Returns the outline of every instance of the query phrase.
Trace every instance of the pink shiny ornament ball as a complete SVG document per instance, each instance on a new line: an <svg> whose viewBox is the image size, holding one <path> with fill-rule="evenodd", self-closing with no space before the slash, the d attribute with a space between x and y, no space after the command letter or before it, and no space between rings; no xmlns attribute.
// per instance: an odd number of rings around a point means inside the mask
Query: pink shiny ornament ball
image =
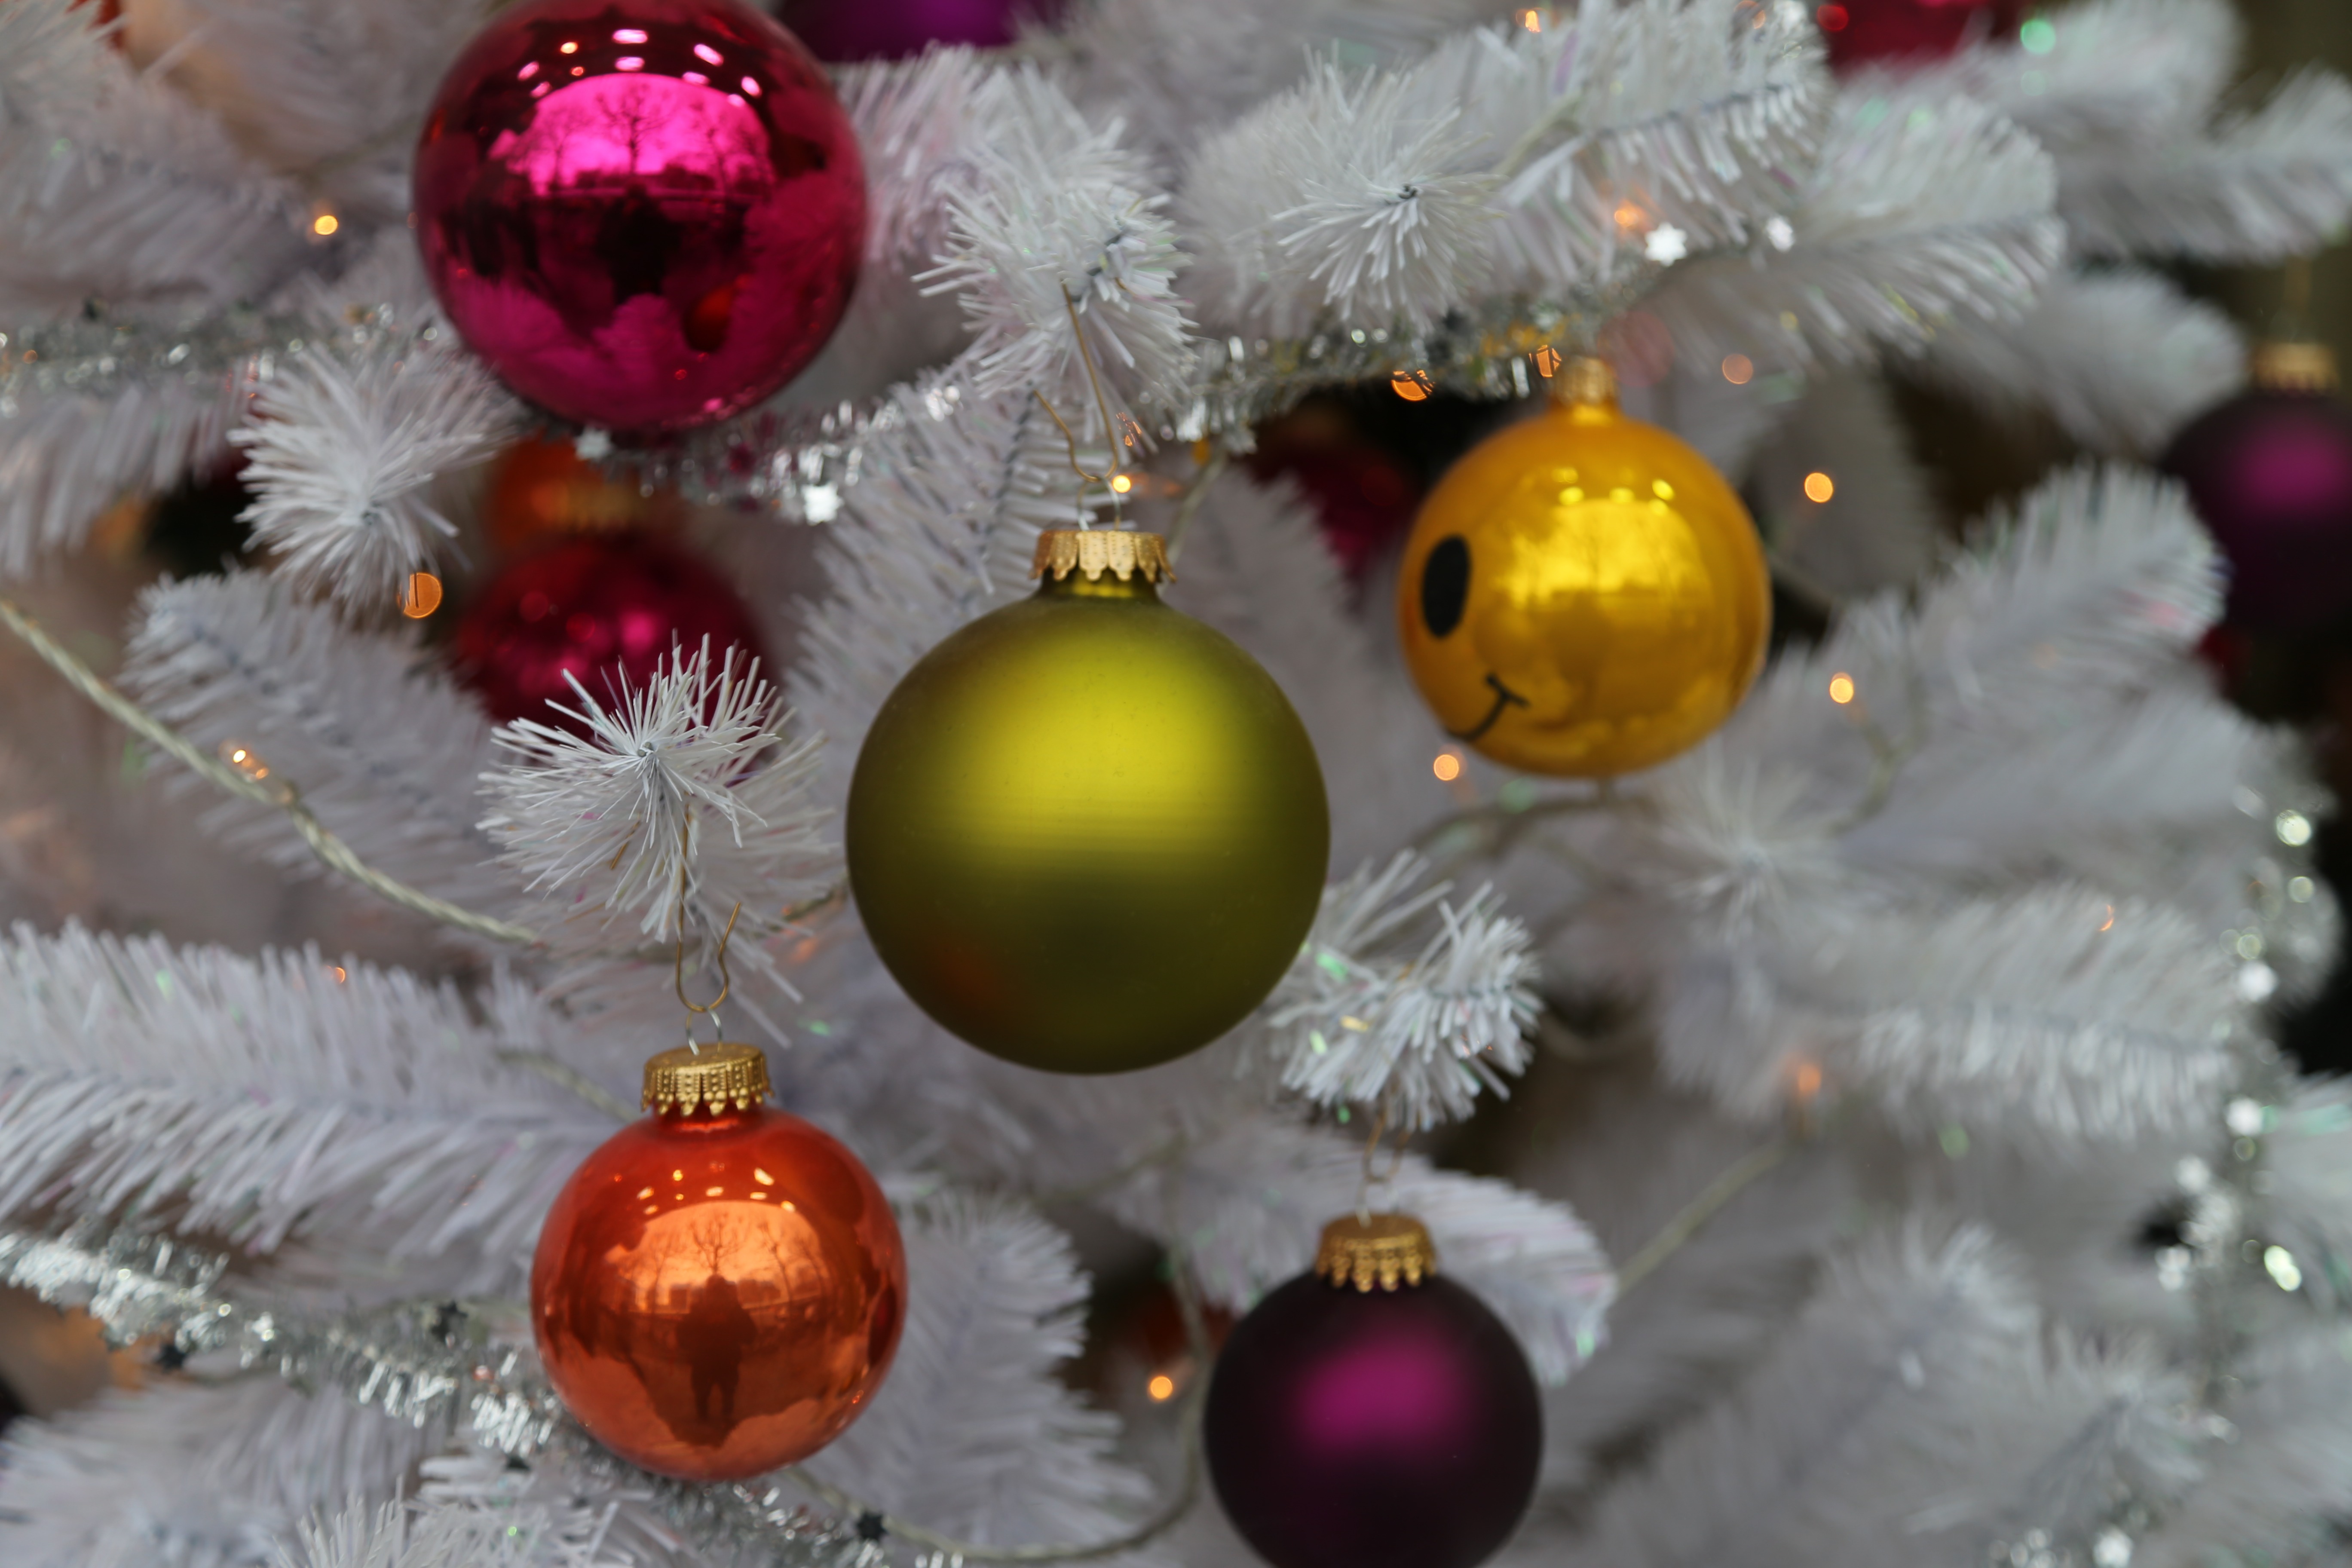
<svg viewBox="0 0 2352 1568"><path fill-rule="evenodd" d="M1832 68L1843 71L1874 62L1945 57L1974 39L2013 36L2027 9L2026 0L1830 0L1814 7L1815 21L1822 30Z"/></svg>
<svg viewBox="0 0 2352 1568"><path fill-rule="evenodd" d="M867 217L863 169L853 130L820 65L781 26L737 0L534 0L501 13L467 48L446 76L427 116L415 166L412 218L435 293L466 342L516 392L562 418L642 437L722 419L772 394L815 356L838 323L856 277Z"/></svg>
<svg viewBox="0 0 2352 1568"><path fill-rule="evenodd" d="M708 639L714 666L734 647L739 670L757 658L767 669L755 617L719 573L678 546L650 534L621 533L574 538L509 563L473 596L457 622L451 648L457 676L474 690L492 717L501 722L528 718L581 733L586 726L550 705L582 708L567 677L574 677L609 710L627 690L642 690L676 651L690 657Z"/></svg>

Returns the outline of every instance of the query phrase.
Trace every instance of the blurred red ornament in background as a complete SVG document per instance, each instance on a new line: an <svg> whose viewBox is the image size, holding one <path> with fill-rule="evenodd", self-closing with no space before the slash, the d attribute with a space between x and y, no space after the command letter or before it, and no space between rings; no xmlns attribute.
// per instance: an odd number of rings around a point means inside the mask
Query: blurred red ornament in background
<svg viewBox="0 0 2352 1568"><path fill-rule="evenodd" d="M458 677L475 690L492 717L502 722L527 717L580 734L586 727L549 704L581 705L566 676L573 677L609 710L625 689L642 689L674 652L689 657L708 639L714 667L730 646L765 662L756 618L720 574L677 545L647 534L630 532L573 538L512 562L477 591L457 622L452 649Z"/></svg>
<svg viewBox="0 0 2352 1568"><path fill-rule="evenodd" d="M511 445L497 460L483 513L487 531L502 558L551 537L611 532L632 528L665 528L681 521L688 508L675 490L660 489L646 495L635 482L611 478L597 465L580 458L570 442L530 439Z"/></svg>
<svg viewBox="0 0 2352 1568"><path fill-rule="evenodd" d="M562 418L637 435L675 430L729 416L772 394L814 357L840 321L859 268L866 223L865 182L855 132L821 66L778 24L735 0L535 0L500 14L468 47L446 76L426 120L414 173L413 222L435 291L464 341L516 392Z"/></svg>
<svg viewBox="0 0 2352 1568"><path fill-rule="evenodd" d="M1359 432L1343 410L1311 402L1259 428L1257 449L1246 461L1251 477L1265 484L1285 477L1295 482L1312 509L1324 539L1351 577L1359 577L1409 529L1422 498L1421 487L1406 466Z"/></svg>
<svg viewBox="0 0 2352 1568"><path fill-rule="evenodd" d="M2016 31L2028 7L2026 0L1834 0L1816 6L1814 16L1826 41L1832 67L1842 70L1874 62L1898 60L1906 57L1947 57L1972 38L2005 37Z"/></svg>

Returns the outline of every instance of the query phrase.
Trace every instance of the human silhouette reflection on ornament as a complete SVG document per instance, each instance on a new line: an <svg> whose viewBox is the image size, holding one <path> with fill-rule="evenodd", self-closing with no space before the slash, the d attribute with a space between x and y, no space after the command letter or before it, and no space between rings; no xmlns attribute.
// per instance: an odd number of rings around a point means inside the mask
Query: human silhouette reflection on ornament
<svg viewBox="0 0 2352 1568"><path fill-rule="evenodd" d="M695 1418L707 1423L714 1398L721 1406L719 1416L720 1427L730 1430L735 1421L736 1395L744 1352L758 1337L758 1330L741 1303L736 1285L715 1271L705 1279L683 1321L683 1355L690 1369Z"/></svg>

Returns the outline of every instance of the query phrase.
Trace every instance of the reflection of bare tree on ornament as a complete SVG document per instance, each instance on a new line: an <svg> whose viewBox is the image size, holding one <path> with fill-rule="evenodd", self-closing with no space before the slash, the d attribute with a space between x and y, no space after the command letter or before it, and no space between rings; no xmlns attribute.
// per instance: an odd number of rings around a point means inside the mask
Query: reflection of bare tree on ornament
<svg viewBox="0 0 2352 1568"><path fill-rule="evenodd" d="M733 186L731 149L720 136L719 124L711 114L694 116L695 129L705 145L706 160L704 166L712 172L716 183L718 198L723 201L731 199Z"/></svg>
<svg viewBox="0 0 2352 1568"><path fill-rule="evenodd" d="M641 84L632 84L628 89L599 102L599 110L615 141L627 147L630 163L625 192L604 210L598 223L593 247L612 283L614 305L637 295L661 295L684 236L678 225L663 209L637 172L639 160L653 137L654 119L648 112L649 91Z"/></svg>
<svg viewBox="0 0 2352 1568"><path fill-rule="evenodd" d="M629 158L627 173L633 177L638 174L640 159L650 141L657 121L650 111L649 92L643 85L633 83L622 92L600 97L597 107L609 136L627 148Z"/></svg>

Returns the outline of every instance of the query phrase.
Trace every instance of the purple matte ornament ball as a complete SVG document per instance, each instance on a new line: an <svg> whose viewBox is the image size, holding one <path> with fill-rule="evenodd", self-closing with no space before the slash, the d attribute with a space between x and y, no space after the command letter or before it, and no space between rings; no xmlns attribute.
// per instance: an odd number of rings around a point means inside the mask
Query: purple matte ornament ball
<svg viewBox="0 0 2352 1568"><path fill-rule="evenodd" d="M844 313L861 260L866 217L865 181L856 134L822 68L779 24L736 0L528 0L491 20L450 68L428 113L415 167L412 220L435 293L465 342L517 393L564 419L643 437L719 420L766 397L816 356Z"/></svg>
<svg viewBox="0 0 2352 1568"><path fill-rule="evenodd" d="M1441 1277L1395 1290L1360 1291L1307 1275L1277 1288L1240 1321L1217 1360L1204 1415L1204 1448L1216 1493L1239 1533L1275 1568L1471 1568L1502 1547L1526 1511L1533 1493L1543 1442L1537 1383L1513 1335L1474 1293Z"/></svg>
<svg viewBox="0 0 2352 1568"><path fill-rule="evenodd" d="M782 0L778 16L821 59L841 63L911 58L933 43L995 48L1014 41L1024 18L1049 22L1059 5L1032 0Z"/></svg>
<svg viewBox="0 0 2352 1568"><path fill-rule="evenodd" d="M2231 564L2227 619L2241 629L2269 635L2313 631L2352 610L2352 411L2325 394L2254 389L2210 410L2179 433L2161 461L2163 470L2185 481L2197 512Z"/></svg>

